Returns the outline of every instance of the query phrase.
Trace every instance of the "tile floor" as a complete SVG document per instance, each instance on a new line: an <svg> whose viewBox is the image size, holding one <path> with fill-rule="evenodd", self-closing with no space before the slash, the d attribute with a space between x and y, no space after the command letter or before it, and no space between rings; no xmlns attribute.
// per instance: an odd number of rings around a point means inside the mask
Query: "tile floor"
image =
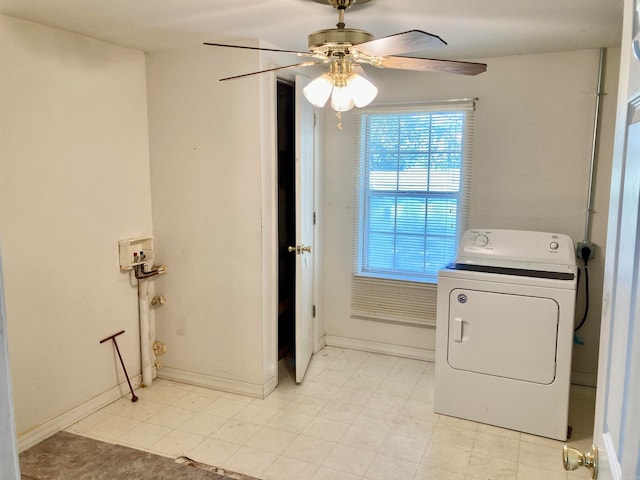
<svg viewBox="0 0 640 480"><path fill-rule="evenodd" d="M282 361L279 386L268 398L263 400L157 379L150 388L135 391L140 399L136 404L124 397L70 427L70 432L171 457L185 455L197 461L268 480L476 480L589 479L586 468L568 473L562 469L561 442L440 415L433 414L434 363L330 347L326 347L313 357L303 384L296 386ZM570 417L573 433L570 444L585 450L591 443L595 389L572 386Z"/></svg>

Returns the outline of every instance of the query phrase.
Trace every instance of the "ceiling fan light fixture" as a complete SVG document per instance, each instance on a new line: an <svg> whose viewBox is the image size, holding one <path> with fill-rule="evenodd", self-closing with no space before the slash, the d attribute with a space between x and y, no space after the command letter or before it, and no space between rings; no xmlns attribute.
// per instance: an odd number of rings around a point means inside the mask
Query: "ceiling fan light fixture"
<svg viewBox="0 0 640 480"><path fill-rule="evenodd" d="M344 86L335 86L332 93L331 98L331 105L334 110L338 112L344 112L350 110L355 106L353 98L353 94L352 90L348 84Z"/></svg>
<svg viewBox="0 0 640 480"><path fill-rule="evenodd" d="M365 77L357 73L353 73L348 82L348 88L350 89L353 102L357 108L361 108L367 106L374 100L378 92L378 88Z"/></svg>
<svg viewBox="0 0 640 480"><path fill-rule="evenodd" d="M329 74L323 74L311 82L305 87L303 89L303 93L306 99L313 105L318 108L323 108L331 95L334 84L333 80Z"/></svg>

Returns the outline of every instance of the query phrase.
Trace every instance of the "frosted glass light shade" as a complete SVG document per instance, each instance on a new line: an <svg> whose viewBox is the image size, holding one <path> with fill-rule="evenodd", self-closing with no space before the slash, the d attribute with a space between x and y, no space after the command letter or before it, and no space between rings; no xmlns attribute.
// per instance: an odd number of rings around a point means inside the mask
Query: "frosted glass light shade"
<svg viewBox="0 0 640 480"><path fill-rule="evenodd" d="M350 110L354 107L354 102L352 97L352 93L349 85L341 87L334 87L333 92L331 96L331 105L334 110L338 112L342 112Z"/></svg>
<svg viewBox="0 0 640 480"><path fill-rule="evenodd" d="M320 108L324 107L331 94L333 86L333 82L331 78L327 73L310 82L307 86L303 88L303 93L306 99L314 106Z"/></svg>
<svg viewBox="0 0 640 480"><path fill-rule="evenodd" d="M361 108L367 105L377 97L378 89L366 78L356 73L355 73L349 78L348 88L350 89L353 102L357 108Z"/></svg>

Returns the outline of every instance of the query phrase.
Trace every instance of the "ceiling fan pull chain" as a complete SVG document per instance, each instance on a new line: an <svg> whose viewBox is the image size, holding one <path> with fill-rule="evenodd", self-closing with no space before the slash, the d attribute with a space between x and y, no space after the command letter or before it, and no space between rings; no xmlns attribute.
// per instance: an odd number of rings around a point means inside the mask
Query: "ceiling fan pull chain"
<svg viewBox="0 0 640 480"><path fill-rule="evenodd" d="M341 131L343 130L342 120L342 116L340 111L339 111L335 113L338 120L338 124L336 126L337 129Z"/></svg>

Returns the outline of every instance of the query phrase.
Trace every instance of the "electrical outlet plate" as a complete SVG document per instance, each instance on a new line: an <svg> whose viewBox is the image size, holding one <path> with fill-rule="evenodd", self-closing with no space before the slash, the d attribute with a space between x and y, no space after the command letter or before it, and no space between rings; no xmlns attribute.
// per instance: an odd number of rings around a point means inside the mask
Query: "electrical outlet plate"
<svg viewBox="0 0 640 480"><path fill-rule="evenodd" d="M581 241L576 244L576 254L577 258L582 259L582 250L585 246L586 247L590 249L589 261L595 257L595 252L596 246L592 242L582 241Z"/></svg>

